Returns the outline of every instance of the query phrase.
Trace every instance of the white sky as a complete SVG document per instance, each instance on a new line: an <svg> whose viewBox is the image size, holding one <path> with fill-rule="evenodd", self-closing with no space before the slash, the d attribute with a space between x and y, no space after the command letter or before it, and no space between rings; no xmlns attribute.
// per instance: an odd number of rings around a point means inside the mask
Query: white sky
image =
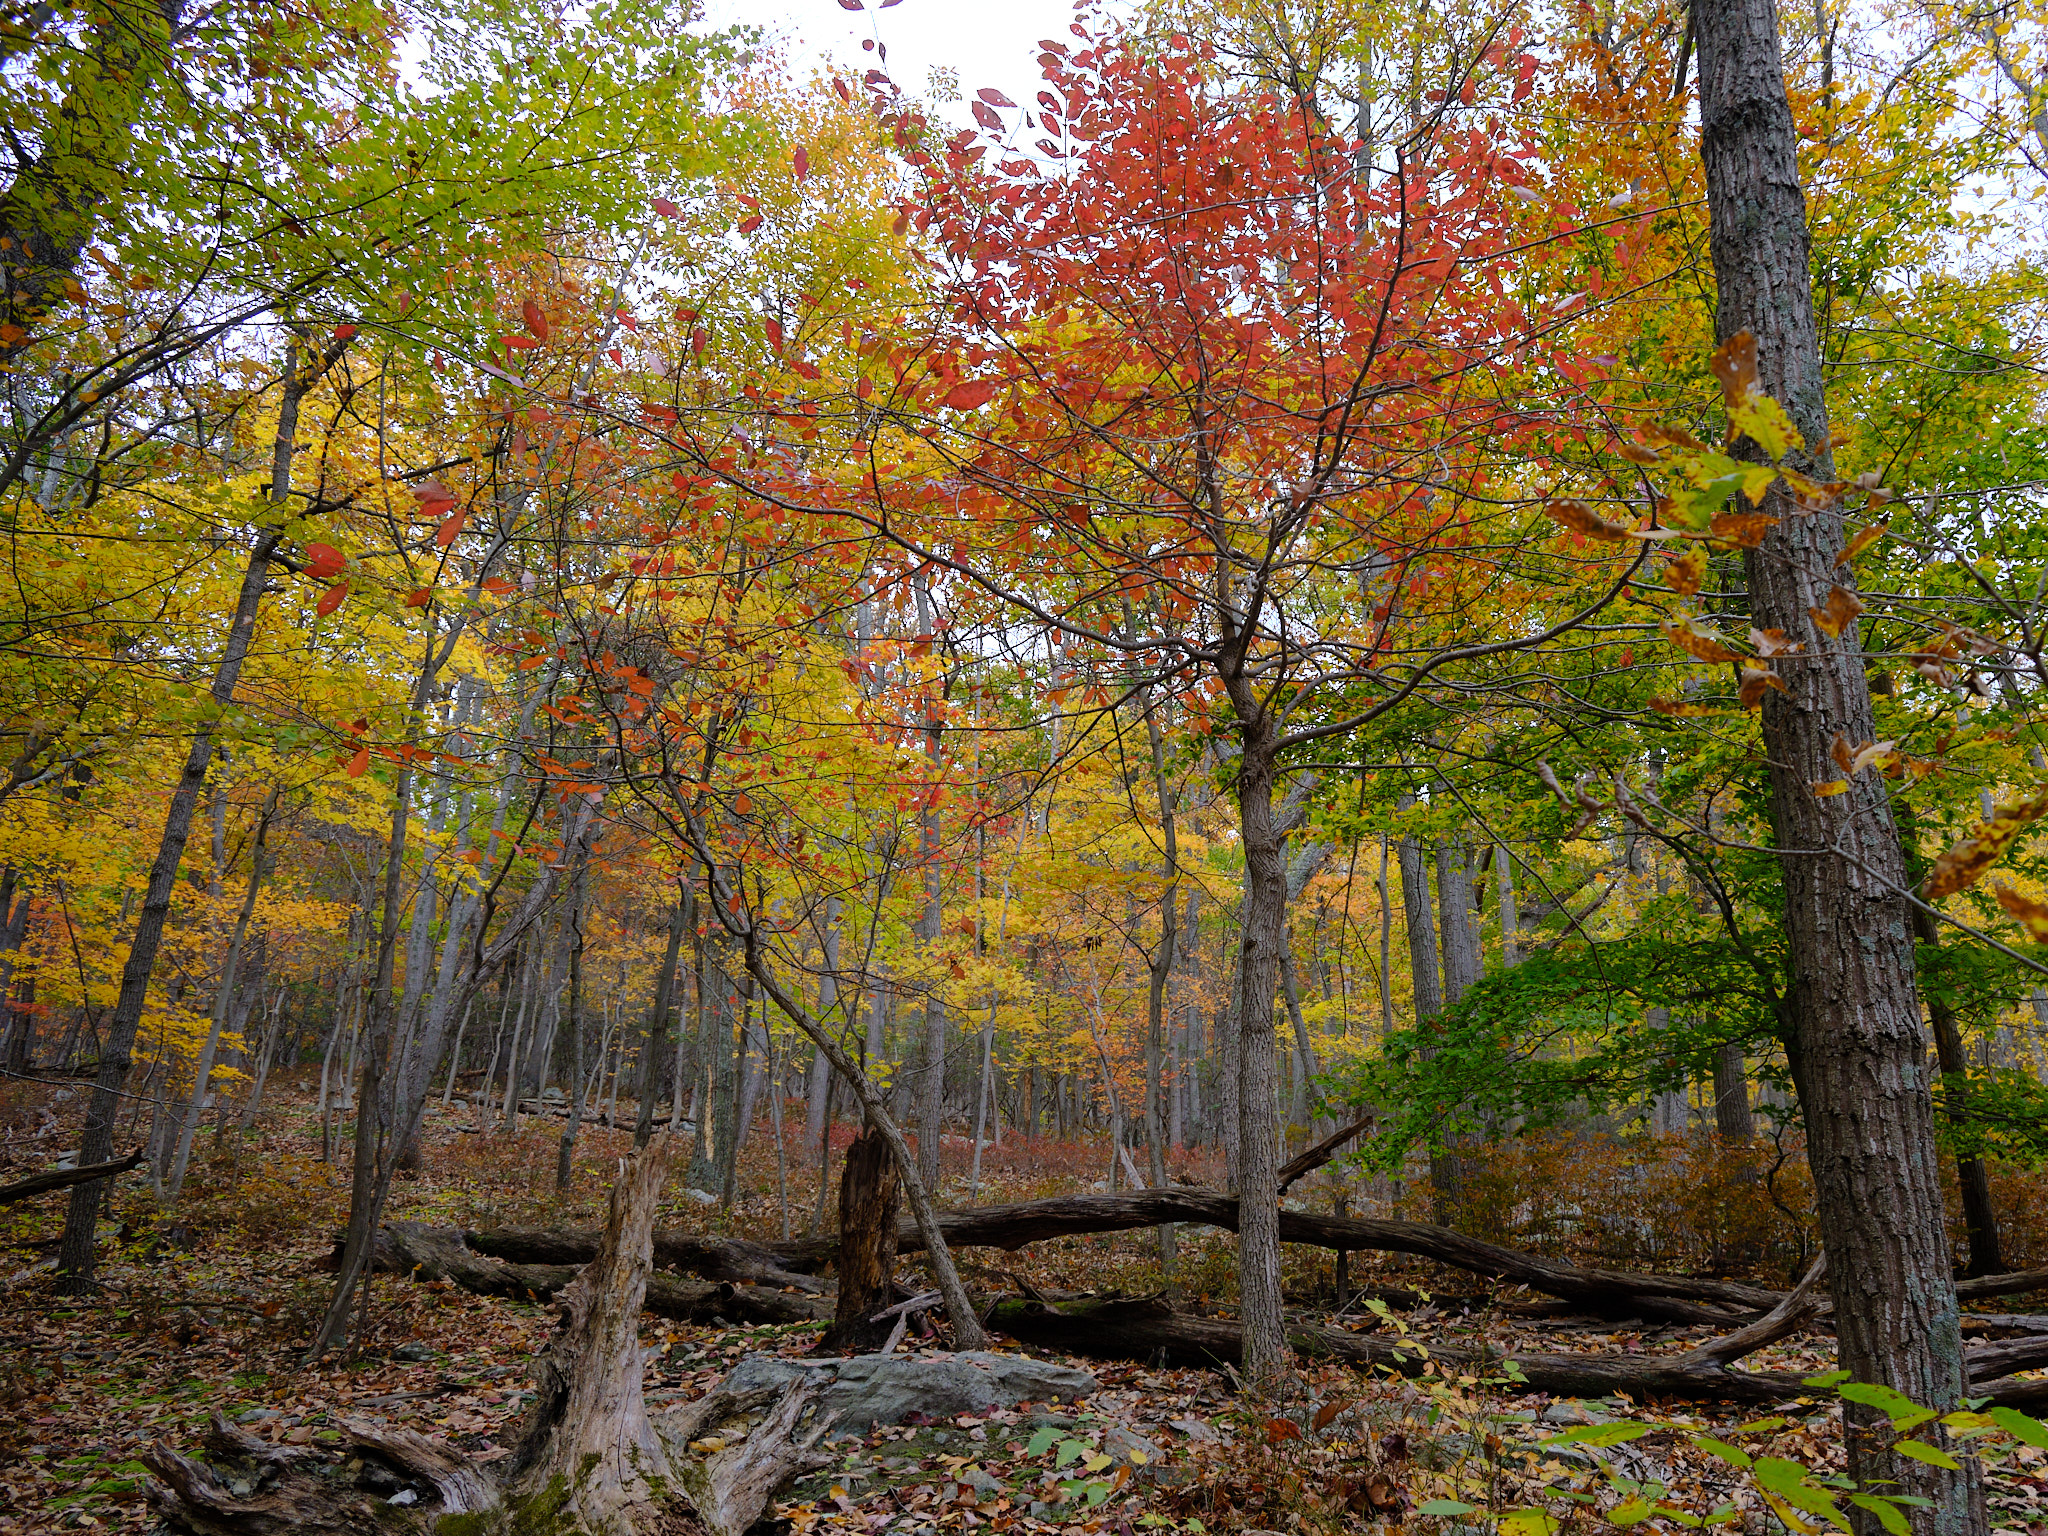
<svg viewBox="0 0 2048 1536"><path fill-rule="evenodd" d="M889 52L884 67L905 90L923 96L933 66L957 71L963 97L991 86L1027 104L1039 89L1038 41L1049 37L1072 43L1073 0L904 0L886 10L877 9L880 0L866 0L868 9L850 13L833 0L705 0L705 22L712 27L749 23L777 36L797 70L834 58L861 71L875 66L875 54L861 49L862 40L877 39ZM943 110L968 122L964 103Z"/></svg>

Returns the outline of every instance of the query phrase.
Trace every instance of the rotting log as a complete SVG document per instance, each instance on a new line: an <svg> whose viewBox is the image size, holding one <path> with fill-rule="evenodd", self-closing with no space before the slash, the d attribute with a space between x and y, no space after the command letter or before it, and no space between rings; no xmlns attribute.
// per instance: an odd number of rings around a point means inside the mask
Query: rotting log
<svg viewBox="0 0 2048 1536"><path fill-rule="evenodd" d="M505 1263L472 1253L461 1230L404 1221L388 1223L379 1231L374 1262L380 1271L426 1281L445 1281L472 1293L516 1301L547 1301L562 1293L579 1274L579 1265ZM831 1302L814 1294L792 1294L766 1286L728 1281L689 1281L651 1271L644 1285L644 1309L655 1315L693 1323L708 1323L717 1319L756 1324L785 1324L814 1321L831 1316Z"/></svg>
<svg viewBox="0 0 2048 1536"><path fill-rule="evenodd" d="M1317 1326L1290 1326L1288 1336L1300 1355L1418 1376L1433 1363L1459 1372L1500 1378L1514 1390L1573 1397L1627 1395L1768 1404L1814 1394L1802 1373L1731 1370L1727 1343L1719 1339L1671 1356L1498 1352L1404 1336L1363 1334ZM1026 1299L1005 1300L992 1309L990 1327L1026 1344L1093 1358L1152 1361L1188 1365L1235 1365L1241 1357L1241 1331L1236 1321L1195 1317L1176 1311L1160 1297L1047 1304ZM2048 1384L1992 1375L2004 1362L1970 1351L1972 1394L2021 1408L2048 1400ZM1786 1301L1794 1313L1822 1298L1793 1294ZM1746 1342L1751 1350L1781 1334L1761 1329ZM1508 1378L1510 1363L1521 1379Z"/></svg>
<svg viewBox="0 0 2048 1536"><path fill-rule="evenodd" d="M722 1384L700 1400L651 1416L646 1408L639 1365L639 1319L651 1268L651 1228L674 1142L663 1135L631 1159L613 1190L597 1256L561 1294L562 1327L536 1364L537 1387L517 1450L500 1476L462 1453L406 1431L350 1422L340 1448L272 1446L216 1418L205 1444L211 1461L192 1460L161 1442L144 1453L148 1494L165 1529L183 1536L274 1536L373 1531L415 1536L460 1529L467 1536L511 1536L543 1530L554 1536L645 1536L678 1531L743 1536L787 1481L830 1460L813 1448L829 1424L817 1408L822 1386L809 1378L767 1391L733 1392Z"/></svg>

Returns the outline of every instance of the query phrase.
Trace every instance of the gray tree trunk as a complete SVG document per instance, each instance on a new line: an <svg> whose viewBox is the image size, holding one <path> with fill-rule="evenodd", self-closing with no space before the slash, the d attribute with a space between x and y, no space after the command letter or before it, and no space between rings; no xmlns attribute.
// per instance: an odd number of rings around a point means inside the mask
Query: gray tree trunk
<svg viewBox="0 0 2048 1536"><path fill-rule="evenodd" d="M1752 623L1804 641L1805 652L1778 661L1785 693L1766 693L1761 720L1775 838L1781 849L1790 978L1786 1002L1842 1365L1855 1380L1884 1384L1929 1407L1954 1406L1963 1388L1959 1315L1950 1267L1909 917L1906 864L1880 774L1859 773L1844 794L1816 799L1808 785L1840 777L1829 756L1837 738L1859 746L1876 733L1856 628L1831 639L1809 621L1808 609L1826 607L1831 584L1854 579L1836 560L1846 540L1843 514L1836 504L1799 516L1780 485L1762 508L1781 519L1744 558ZM1755 336L1758 387L1781 402L1813 450L1799 466L1822 480L1832 479L1828 418L1811 294L1808 233L1774 0L1703 0L1693 8L1719 337ZM1920 1532L1961 1533L1986 1529L1980 1476L1891 1455L1872 1411L1852 1408L1849 1472L1932 1500L1911 1518ZM1858 1511L1858 1528L1876 1531L1875 1518Z"/></svg>

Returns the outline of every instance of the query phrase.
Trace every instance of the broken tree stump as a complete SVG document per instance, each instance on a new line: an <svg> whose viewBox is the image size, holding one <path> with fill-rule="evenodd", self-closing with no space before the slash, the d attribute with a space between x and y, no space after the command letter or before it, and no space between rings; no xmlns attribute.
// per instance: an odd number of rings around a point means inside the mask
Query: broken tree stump
<svg viewBox="0 0 2048 1536"><path fill-rule="evenodd" d="M540 1388L503 1479L465 1455L407 1431L350 1423L341 1450L272 1446L217 1419L205 1443L211 1460L188 1458L162 1442L146 1451L147 1492L166 1530L188 1536L269 1536L377 1531L421 1536L516 1536L545 1529L552 1536L643 1536L698 1529L712 1536L744 1536L782 1485L826 1460L813 1448L829 1422L818 1410L819 1384L804 1379L778 1391L715 1389L703 1399L653 1416L645 1409L637 1329L651 1269L652 1221L674 1144L664 1135L633 1156L613 1191L596 1258L561 1294L562 1324L535 1372Z"/></svg>

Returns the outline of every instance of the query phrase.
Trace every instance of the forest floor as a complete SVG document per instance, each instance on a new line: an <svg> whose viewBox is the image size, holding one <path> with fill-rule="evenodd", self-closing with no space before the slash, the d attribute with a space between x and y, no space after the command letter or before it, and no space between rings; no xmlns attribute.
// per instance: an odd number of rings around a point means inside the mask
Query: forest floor
<svg viewBox="0 0 2048 1536"><path fill-rule="evenodd" d="M1457 1505L1494 1512L1537 1501L1594 1515L1626 1500L1630 1483L1663 1483L1672 1503L1701 1514L1731 1503L1730 1528L1780 1531L1747 1481L1694 1444L1701 1432L1826 1472L1840 1467L1839 1413L1826 1392L1763 1410L1699 1404L1552 1401L1503 1381L1432 1375L1412 1382L1334 1366L1306 1367L1291 1399L1252 1409L1228 1373L1069 1358L1101 1385L1081 1404L1027 1405L981 1418L895 1426L834 1443L835 1465L790 1490L776 1511L786 1530L1100 1532L1346 1531L1399 1522L1451 1529ZM346 1171L318 1159L318 1123L304 1098L286 1098L237 1149L210 1144L176 1211L158 1210L141 1175L123 1177L112 1202L101 1296L78 1302L53 1294L48 1267L66 1202L58 1192L0 1210L0 1532L151 1527L138 1453L159 1438L188 1449L216 1412L287 1444L338 1439L342 1419L378 1417L491 1459L508 1454L555 1311L378 1275L354 1352L308 1368L299 1359L331 1284L322 1266L346 1210ZM594 1225L629 1132L586 1126L571 1191L553 1190L559 1121L476 1135L471 1116L430 1119L422 1173L399 1184L392 1216L459 1225ZM1516 1315L1527 1294L1476 1295L1473 1278L1411 1262L1354 1255L1353 1284L1435 1292L1439 1301L1387 1317L1352 1307L1346 1325L1503 1349L1680 1352L1709 1330ZM1133 1296L1161 1289L1155 1241L1149 1232L1047 1241L1015 1254L963 1253L963 1273L978 1295L1017 1288ZM688 1326L648 1317L642 1337L651 1401L698 1395L747 1352L804 1353L819 1327ZM1093 1188L1107 1167L1104 1143L1036 1141L984 1152L982 1201L1026 1199ZM49 1168L68 1145L78 1098L57 1085L11 1084L0 1091L0 1182ZM662 1225L762 1239L783 1236L773 1142L764 1132L744 1154L733 1210L704 1205L677 1182ZM1183 1308L1227 1316L1234 1301L1232 1236L1181 1228L1176 1294ZM2024 1448L1988 1476L1999 1530L2048 1536L2048 1453ZM1331 1256L1290 1249L1289 1298L1306 1316L1330 1313ZM1831 1366L1831 1339L1812 1332L1750 1358L1751 1368L1820 1372ZM1571 1427L1632 1418L1659 1426L1641 1438L1607 1447L1538 1444ZM806 1230L817 1185L792 1132L786 1180L795 1232ZM965 1203L968 1148L948 1146L947 1203ZM1207 1164L1176 1158L1177 1170L1202 1178Z"/></svg>

